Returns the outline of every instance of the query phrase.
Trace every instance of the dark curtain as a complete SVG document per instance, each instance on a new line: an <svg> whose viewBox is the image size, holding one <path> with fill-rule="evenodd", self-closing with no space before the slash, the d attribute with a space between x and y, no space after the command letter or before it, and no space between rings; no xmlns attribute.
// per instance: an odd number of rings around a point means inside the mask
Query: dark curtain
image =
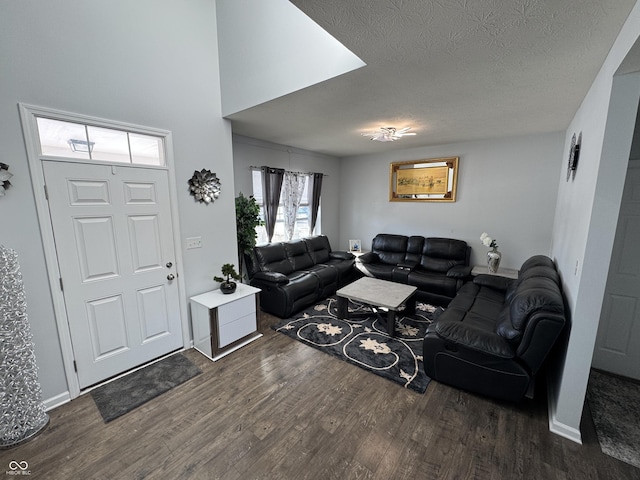
<svg viewBox="0 0 640 480"><path fill-rule="evenodd" d="M322 173L312 173L312 184L313 182L312 190L311 213L311 234L314 231L317 219L320 202L321 191L322 187L323 175Z"/></svg>
<svg viewBox="0 0 640 480"><path fill-rule="evenodd" d="M260 168L261 173L263 200L263 204L265 215L265 226L267 233L269 244L271 242L274 232L282 185L285 171L282 169L263 166Z"/></svg>

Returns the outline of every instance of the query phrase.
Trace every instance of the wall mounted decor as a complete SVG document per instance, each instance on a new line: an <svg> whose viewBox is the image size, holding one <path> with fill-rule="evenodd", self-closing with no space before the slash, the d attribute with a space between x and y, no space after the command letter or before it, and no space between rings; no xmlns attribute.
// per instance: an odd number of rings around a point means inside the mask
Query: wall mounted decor
<svg viewBox="0 0 640 480"><path fill-rule="evenodd" d="M8 172L9 166L1 162L0 163L0 197L5 195L5 190L11 186L10 179L13 175Z"/></svg>
<svg viewBox="0 0 640 480"><path fill-rule="evenodd" d="M459 157L447 157L412 161L394 162L390 164L390 184L389 201L396 201L456 202L456 196L457 178Z"/></svg>
<svg viewBox="0 0 640 480"><path fill-rule="evenodd" d="M221 183L216 174L211 172L210 170L203 169L199 172L195 170L192 177L188 182L190 186L190 193L195 196L196 199L207 204L213 201L219 197L221 190Z"/></svg>
<svg viewBox="0 0 640 480"><path fill-rule="evenodd" d="M567 167L567 172L566 181L569 181L570 178L575 179L576 172L578 164L580 153L582 138L582 133L581 131L577 138L575 133L573 134L569 150L569 155Z"/></svg>
<svg viewBox="0 0 640 480"><path fill-rule="evenodd" d="M581 150L582 136L582 132L580 132L575 146L574 148L574 152L572 164L571 169L572 180L575 179L579 158Z"/></svg>

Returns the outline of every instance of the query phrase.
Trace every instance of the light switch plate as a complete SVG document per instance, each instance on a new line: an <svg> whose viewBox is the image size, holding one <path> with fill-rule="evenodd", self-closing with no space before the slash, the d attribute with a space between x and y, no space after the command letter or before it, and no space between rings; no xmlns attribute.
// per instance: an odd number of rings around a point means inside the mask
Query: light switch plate
<svg viewBox="0 0 640 480"><path fill-rule="evenodd" d="M186 248L188 249L201 248L202 246L202 241L201 237L191 237L186 239Z"/></svg>

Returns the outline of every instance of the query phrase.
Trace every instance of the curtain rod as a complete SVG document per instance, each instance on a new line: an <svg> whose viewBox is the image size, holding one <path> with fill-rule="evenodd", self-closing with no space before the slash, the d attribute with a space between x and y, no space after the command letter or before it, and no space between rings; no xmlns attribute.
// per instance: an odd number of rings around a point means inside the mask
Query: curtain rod
<svg viewBox="0 0 640 480"><path fill-rule="evenodd" d="M322 172L306 172L294 171L290 171L285 169L285 171L291 173L295 173L305 175L312 175L315 173L320 173ZM250 170L261 170L261 167L257 166L249 166ZM329 176L326 174L322 173L323 177L324 176ZM268 167L271 168L277 168L275 167Z"/></svg>

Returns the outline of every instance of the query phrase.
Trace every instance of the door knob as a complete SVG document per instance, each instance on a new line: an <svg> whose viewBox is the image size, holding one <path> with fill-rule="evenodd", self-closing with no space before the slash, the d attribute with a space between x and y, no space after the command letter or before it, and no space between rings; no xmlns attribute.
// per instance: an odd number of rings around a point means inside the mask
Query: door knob
<svg viewBox="0 0 640 480"><path fill-rule="evenodd" d="M174 274L169 274L168 276L167 274L167 279L171 281L171 280L175 279L175 278Z"/></svg>
<svg viewBox="0 0 640 480"><path fill-rule="evenodd" d="M168 262L166 265L167 268L171 268L173 266L172 262Z"/></svg>

